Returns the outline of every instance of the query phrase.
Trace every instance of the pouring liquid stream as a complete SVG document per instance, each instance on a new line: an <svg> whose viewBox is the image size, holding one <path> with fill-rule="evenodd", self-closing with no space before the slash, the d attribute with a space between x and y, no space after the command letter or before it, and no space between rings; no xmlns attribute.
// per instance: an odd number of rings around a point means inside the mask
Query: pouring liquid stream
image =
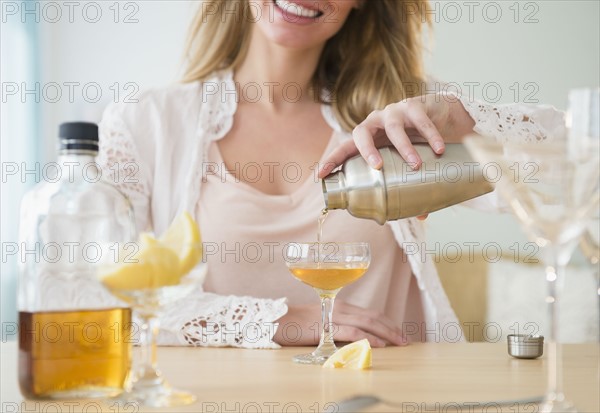
<svg viewBox="0 0 600 413"><path fill-rule="evenodd" d="M320 244L322 239L322 232L324 223L327 217L329 212L327 208L326 208L322 210L318 220L317 242L319 244Z"/></svg>
<svg viewBox="0 0 600 413"><path fill-rule="evenodd" d="M320 246L322 239L322 234L324 223L327 217L329 212L327 208L324 208L321 212L320 216L318 218L317 244L317 265L318 269L321 265L320 261Z"/></svg>

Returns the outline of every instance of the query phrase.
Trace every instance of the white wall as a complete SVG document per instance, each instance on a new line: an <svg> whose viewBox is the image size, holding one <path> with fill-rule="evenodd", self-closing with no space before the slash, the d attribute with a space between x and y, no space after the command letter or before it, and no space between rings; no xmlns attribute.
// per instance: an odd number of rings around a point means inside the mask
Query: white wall
<svg viewBox="0 0 600 413"><path fill-rule="evenodd" d="M112 101L123 101L129 97L134 97L142 90L176 81L181 72L183 49L188 23L198 3L193 1L136 1L120 3L119 12L115 11L114 2L98 2L102 15L97 23L90 23L84 18L83 6L74 13L74 22L70 24L65 15L59 23L40 22L42 59L42 84L56 82L63 86L63 100L45 106L43 122L46 135L46 155L51 158L54 153L54 140L58 124L66 120L82 120L99 121L103 108ZM76 104L69 103L68 89L63 82L80 82L75 94ZM98 103L92 103L96 97L94 82L101 86L102 98ZM94 8L90 8L85 15L94 20ZM82 93L84 85L88 85L87 94Z"/></svg>
<svg viewBox="0 0 600 413"><path fill-rule="evenodd" d="M468 1L432 1L437 8L434 45L427 61L429 71L437 78L464 86L463 92L468 93L468 84L474 84L475 97L491 103L496 101L495 84L500 85L501 97L498 103L509 103L526 100L553 105L566 111L568 90L577 87L598 87L600 82L600 1L561 1L547 0L531 2L497 1L477 2L470 19ZM428 220L430 240L445 245L452 241L461 243L470 241L482 243L498 242L506 253L513 254L508 248L517 241L521 247L528 243L512 216L483 213L460 207L456 207L433 214ZM501 10L502 15L496 23L496 10Z"/></svg>

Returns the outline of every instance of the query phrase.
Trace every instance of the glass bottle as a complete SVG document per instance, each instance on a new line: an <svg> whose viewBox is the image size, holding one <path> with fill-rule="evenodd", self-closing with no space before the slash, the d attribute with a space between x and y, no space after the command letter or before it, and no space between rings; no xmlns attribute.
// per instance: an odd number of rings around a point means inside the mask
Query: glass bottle
<svg viewBox="0 0 600 413"><path fill-rule="evenodd" d="M75 122L60 124L58 160L42 167L42 181L26 194L21 205L20 234L20 271L18 301L19 311L19 385L24 396L30 398L86 398L115 396L123 391L130 370L131 358L131 310L120 303L100 285L94 270L100 265L116 259L127 243L135 240L135 226L132 207L127 198L112 185L102 180L101 172L95 161L98 150L98 126L92 123Z"/></svg>

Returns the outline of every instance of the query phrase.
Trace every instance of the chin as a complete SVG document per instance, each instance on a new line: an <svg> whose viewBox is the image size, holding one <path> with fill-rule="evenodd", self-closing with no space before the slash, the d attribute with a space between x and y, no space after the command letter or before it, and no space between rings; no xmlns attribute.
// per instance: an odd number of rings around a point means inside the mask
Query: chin
<svg viewBox="0 0 600 413"><path fill-rule="evenodd" d="M340 30L356 2L347 0L263 0L253 5L257 8L253 11L255 23L266 38L279 46L297 49L303 49L321 46Z"/></svg>
<svg viewBox="0 0 600 413"><path fill-rule="evenodd" d="M317 36L313 33L305 35L295 32L291 33L287 30L279 30L275 29L263 34L267 37L268 41L281 47L300 50L305 49L311 49L317 47L321 47L327 40L330 36Z"/></svg>

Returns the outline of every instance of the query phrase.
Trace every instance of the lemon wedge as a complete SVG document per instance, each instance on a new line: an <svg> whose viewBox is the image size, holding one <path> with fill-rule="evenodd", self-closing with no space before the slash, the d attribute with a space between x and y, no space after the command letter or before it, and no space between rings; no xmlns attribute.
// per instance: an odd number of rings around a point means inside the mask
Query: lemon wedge
<svg viewBox="0 0 600 413"><path fill-rule="evenodd" d="M187 212L177 216L159 240L147 233L140 233L138 244L139 250L132 256L131 251L124 248L119 255L120 260L116 266L112 265L100 274L101 282L111 290L130 290L151 289L180 284L180 279L190 271L202 258L202 252L200 234L197 224Z"/></svg>
<svg viewBox="0 0 600 413"><path fill-rule="evenodd" d="M368 369L372 367L372 351L369 343L367 339L363 339L344 346L331 355L324 364L322 368L341 368L359 370Z"/></svg>
<svg viewBox="0 0 600 413"><path fill-rule="evenodd" d="M180 268L181 274L186 274L199 262L202 257L202 251L200 231L197 224L188 212L184 212L176 217L167 230L160 238L160 242L175 252L179 259L180 263Z"/></svg>
<svg viewBox="0 0 600 413"><path fill-rule="evenodd" d="M148 234L141 234L139 244L139 250L132 256L123 252L119 257L128 257L126 262L120 263L109 272L102 275L101 282L110 289L117 290L136 290L154 288L178 284L181 276L179 258L171 249L163 245Z"/></svg>

